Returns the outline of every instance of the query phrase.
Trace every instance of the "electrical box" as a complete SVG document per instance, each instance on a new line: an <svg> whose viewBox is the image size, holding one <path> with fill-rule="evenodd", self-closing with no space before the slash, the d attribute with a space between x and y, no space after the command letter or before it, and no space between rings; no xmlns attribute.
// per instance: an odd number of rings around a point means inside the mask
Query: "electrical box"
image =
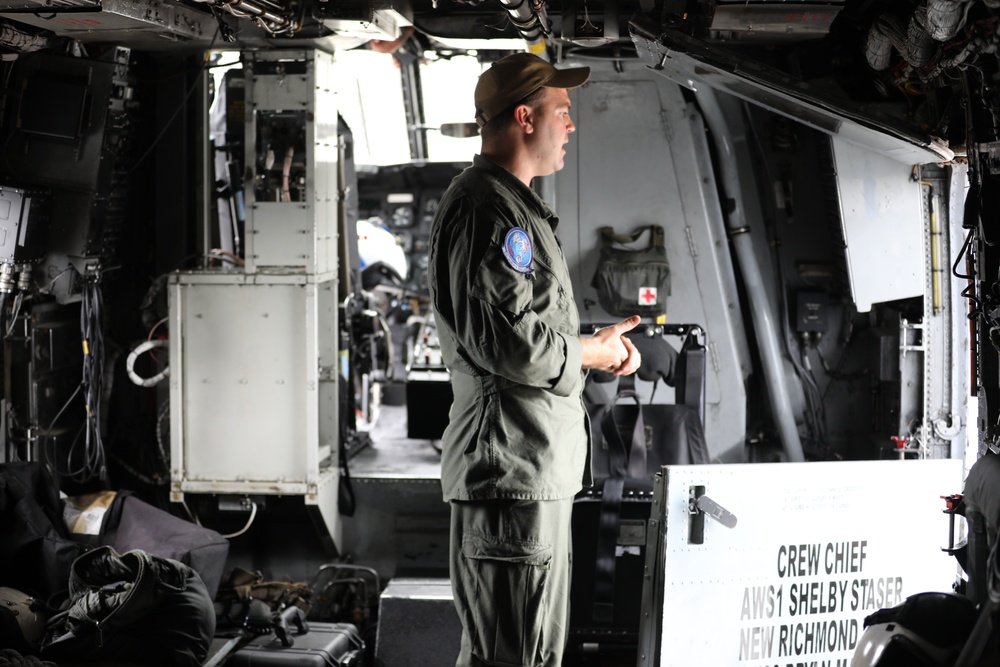
<svg viewBox="0 0 1000 667"><path fill-rule="evenodd" d="M828 327L829 296L822 292L797 292L796 297L796 331L800 333L824 333Z"/></svg>
<svg viewBox="0 0 1000 667"><path fill-rule="evenodd" d="M170 311L171 498L179 502L185 493L302 495L307 505L317 505L335 541L339 523L336 501L339 478L338 403L338 301L335 281L315 283L302 274L259 276L240 273L186 272L171 275L168 294Z"/></svg>
<svg viewBox="0 0 1000 667"><path fill-rule="evenodd" d="M47 198L41 193L0 185L0 261L9 263L38 260L46 254L44 242L49 229L49 208Z"/></svg>
<svg viewBox="0 0 1000 667"><path fill-rule="evenodd" d="M246 273L255 273L293 270L315 275L317 282L335 278L337 259L339 205L338 114L335 91L331 88L333 56L320 51L259 51L246 54L246 166Z"/></svg>

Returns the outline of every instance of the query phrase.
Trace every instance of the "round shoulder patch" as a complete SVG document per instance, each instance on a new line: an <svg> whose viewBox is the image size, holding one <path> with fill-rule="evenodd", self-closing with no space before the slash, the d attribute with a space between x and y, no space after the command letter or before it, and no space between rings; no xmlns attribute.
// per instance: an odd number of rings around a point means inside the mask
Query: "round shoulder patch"
<svg viewBox="0 0 1000 667"><path fill-rule="evenodd" d="M533 257L533 252L530 237L525 229L518 227L514 227L507 232L502 249L505 257L512 267L518 272L527 274L533 271L531 266Z"/></svg>

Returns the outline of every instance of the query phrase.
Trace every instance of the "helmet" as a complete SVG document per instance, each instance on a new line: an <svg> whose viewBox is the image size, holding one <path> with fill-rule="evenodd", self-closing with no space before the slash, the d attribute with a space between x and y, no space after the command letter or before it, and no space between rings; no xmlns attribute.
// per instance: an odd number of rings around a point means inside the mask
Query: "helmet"
<svg viewBox="0 0 1000 667"><path fill-rule="evenodd" d="M858 643L851 663L852 667L943 667L952 664L968 638L976 621L978 614L975 604L966 597L950 593L920 593L909 597L900 606L880 610L868 616L864 623L866 629Z"/></svg>

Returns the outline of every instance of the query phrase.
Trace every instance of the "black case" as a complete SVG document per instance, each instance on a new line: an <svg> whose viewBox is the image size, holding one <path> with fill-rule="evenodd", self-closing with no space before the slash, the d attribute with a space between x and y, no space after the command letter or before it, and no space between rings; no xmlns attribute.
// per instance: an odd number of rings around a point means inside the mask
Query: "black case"
<svg viewBox="0 0 1000 667"><path fill-rule="evenodd" d="M274 634L258 636L235 652L225 663L227 667L263 667L293 665L325 667L353 667L362 665L364 646L356 627L351 624L310 622L306 633L291 634L292 646L284 646L280 638Z"/></svg>

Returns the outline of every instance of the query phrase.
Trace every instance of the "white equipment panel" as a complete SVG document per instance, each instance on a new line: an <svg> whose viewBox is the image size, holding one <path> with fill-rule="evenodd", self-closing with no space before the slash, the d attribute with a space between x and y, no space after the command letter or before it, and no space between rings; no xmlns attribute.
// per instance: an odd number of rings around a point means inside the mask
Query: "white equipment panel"
<svg viewBox="0 0 1000 667"><path fill-rule="evenodd" d="M339 159L336 94L333 88L333 56L318 50L298 51L251 51L246 54L247 89L246 112L246 163L254 176L247 176L245 273L270 273L297 270L314 277L315 283L334 279L338 265L338 210L341 200L338 184ZM293 167L287 178L296 181L290 187L305 194L300 200L274 201L258 200L253 183L281 172L286 157L294 165L304 164L304 171ZM278 151L269 169L263 156L270 149ZM292 129L303 132L301 144L296 139Z"/></svg>
<svg viewBox="0 0 1000 667"><path fill-rule="evenodd" d="M912 178L913 167L876 152L834 137L832 141L840 199L841 216L847 247L848 268L853 296L858 312L869 312L872 304L924 295L924 251L921 201L923 186Z"/></svg>
<svg viewBox="0 0 1000 667"><path fill-rule="evenodd" d="M170 304L171 498L179 502L185 493L302 495L306 505L317 505L332 536L340 531L336 504L339 475L337 343L338 338L336 282L315 283L302 274L277 275L207 272L183 272L170 275L168 296Z"/></svg>
<svg viewBox="0 0 1000 667"><path fill-rule="evenodd" d="M948 521L942 496L960 492L964 475L960 459L688 466L665 467L659 477L649 534L643 608L651 611L641 631L639 665L737 667L848 666L864 629L864 618L879 609L898 605L915 592L951 591L959 570L955 559L940 549L948 544ZM690 498L700 492L736 516L736 525L730 529L706 514L691 514ZM702 544L690 532L703 520Z"/></svg>

